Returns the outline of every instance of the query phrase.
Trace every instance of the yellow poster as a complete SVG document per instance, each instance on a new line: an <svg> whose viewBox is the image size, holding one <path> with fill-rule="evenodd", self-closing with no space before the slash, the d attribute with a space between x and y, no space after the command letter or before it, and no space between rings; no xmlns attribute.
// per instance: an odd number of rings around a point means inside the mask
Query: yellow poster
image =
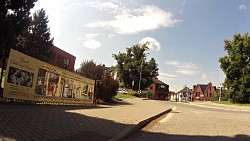
<svg viewBox="0 0 250 141"><path fill-rule="evenodd" d="M93 97L94 85L94 80L86 78L75 73L64 70L33 58L14 50L11 50L9 58L5 75L5 79L4 88L4 97L9 98L21 99L26 100L31 100L35 101L42 97L42 98L47 99L51 98L56 99L71 99L82 100L91 102Z"/></svg>

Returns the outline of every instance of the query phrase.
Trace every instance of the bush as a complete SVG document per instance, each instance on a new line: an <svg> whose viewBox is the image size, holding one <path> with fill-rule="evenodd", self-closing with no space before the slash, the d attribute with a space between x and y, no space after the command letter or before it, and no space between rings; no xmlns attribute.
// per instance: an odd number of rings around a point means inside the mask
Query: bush
<svg viewBox="0 0 250 141"><path fill-rule="evenodd" d="M137 96L135 97L140 97L141 95L140 96L139 92L133 90L129 90L128 93L130 95Z"/></svg>
<svg viewBox="0 0 250 141"><path fill-rule="evenodd" d="M102 79L100 83L97 83L96 88L97 86L97 99L100 99L106 101L111 101L113 96L114 97L117 93L115 92L118 90L119 84L116 80L113 79L110 75L106 74Z"/></svg>

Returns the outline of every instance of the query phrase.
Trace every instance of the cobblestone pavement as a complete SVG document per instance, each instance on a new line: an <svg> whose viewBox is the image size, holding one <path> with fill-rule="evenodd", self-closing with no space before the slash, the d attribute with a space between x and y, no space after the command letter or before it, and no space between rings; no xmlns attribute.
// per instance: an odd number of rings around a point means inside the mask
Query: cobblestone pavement
<svg viewBox="0 0 250 141"><path fill-rule="evenodd" d="M32 105L8 104L0 103L0 140L9 141L40 141L55 140L53 141L70 140L96 140L103 141L111 138L121 132L126 128L137 124L141 121L158 114L169 109L171 107L164 101L158 101L137 98L133 99L127 99L118 105L90 107L82 106L63 106L41 105Z"/></svg>

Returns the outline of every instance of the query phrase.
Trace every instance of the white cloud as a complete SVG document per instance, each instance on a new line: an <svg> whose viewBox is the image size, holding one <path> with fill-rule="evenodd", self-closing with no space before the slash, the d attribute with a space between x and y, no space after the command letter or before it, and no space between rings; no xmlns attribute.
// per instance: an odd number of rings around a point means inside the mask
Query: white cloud
<svg viewBox="0 0 250 141"><path fill-rule="evenodd" d="M112 34L108 34L110 35L107 37L112 38L116 35Z"/></svg>
<svg viewBox="0 0 250 141"><path fill-rule="evenodd" d="M86 34L85 37L88 38L94 38L100 35L96 34Z"/></svg>
<svg viewBox="0 0 250 141"><path fill-rule="evenodd" d="M160 75L157 77L159 80L176 80L176 78L165 77Z"/></svg>
<svg viewBox="0 0 250 141"><path fill-rule="evenodd" d="M159 75L167 77L177 77L177 75L170 74L166 73L163 73L159 72Z"/></svg>
<svg viewBox="0 0 250 141"><path fill-rule="evenodd" d="M159 76L158 77L159 79L172 80L176 80L176 78L177 76L172 74L164 73L159 72Z"/></svg>
<svg viewBox="0 0 250 141"><path fill-rule="evenodd" d="M150 37L146 37L142 39L139 43L141 45L148 43L148 45L149 49L159 51L161 47L160 48L160 43L155 39Z"/></svg>
<svg viewBox="0 0 250 141"><path fill-rule="evenodd" d="M92 49L96 49L100 47L102 46L100 45L102 45L100 41L96 40L95 38L99 36L98 34L86 34L85 37L83 45L88 48ZM82 38L78 38L78 39L82 40Z"/></svg>
<svg viewBox="0 0 250 141"><path fill-rule="evenodd" d="M239 10L246 10L247 8L245 4L241 4L240 6L239 4Z"/></svg>
<svg viewBox="0 0 250 141"><path fill-rule="evenodd" d="M204 82L207 78L207 75L206 74L202 74L201 80Z"/></svg>
<svg viewBox="0 0 250 141"><path fill-rule="evenodd" d="M180 64L181 63L173 60L169 60L171 61L167 61L164 63L168 65L179 66Z"/></svg>
<svg viewBox="0 0 250 141"><path fill-rule="evenodd" d="M191 62L180 62L172 60L168 61L164 62L166 63L164 64L169 65L176 67L177 68L176 72L181 74L188 75L193 75L199 73L198 69L199 69L197 65Z"/></svg>
<svg viewBox="0 0 250 141"><path fill-rule="evenodd" d="M102 44L98 41L94 39L88 39L84 42L84 46L91 49L96 49L100 47L101 47Z"/></svg>
<svg viewBox="0 0 250 141"><path fill-rule="evenodd" d="M157 29L163 27L171 27L176 26L174 25L181 21L179 20L174 18L173 14L170 12L164 10L156 6L151 5L147 5L139 8L127 8L120 3L121 4L115 4L111 2L102 3L100 2L92 2L87 4L90 6L96 8L102 11L108 9L112 9L114 15L112 20L106 20L98 21L86 24L87 25L84 26L93 28L100 27L107 29L110 29L119 34L136 34L136 33L144 31Z"/></svg>
<svg viewBox="0 0 250 141"><path fill-rule="evenodd" d="M111 12L113 13L117 13L119 11L120 7L120 5L115 3L111 1L105 2L93 1L91 2L86 2L85 4L91 7L93 7L101 11Z"/></svg>

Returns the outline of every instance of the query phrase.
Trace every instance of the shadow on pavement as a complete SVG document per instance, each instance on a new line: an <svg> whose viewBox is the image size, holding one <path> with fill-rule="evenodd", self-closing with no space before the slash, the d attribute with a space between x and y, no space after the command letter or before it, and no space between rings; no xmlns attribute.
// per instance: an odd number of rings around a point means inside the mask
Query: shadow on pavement
<svg viewBox="0 0 250 141"><path fill-rule="evenodd" d="M195 135L182 135L172 134L156 133L141 131L140 131L129 137L123 140L124 141L129 141L133 140L140 141L250 141L250 136L248 135L239 134L233 137L223 136L217 136Z"/></svg>
<svg viewBox="0 0 250 141"><path fill-rule="evenodd" d="M16 140L22 140L26 141L33 140L39 141L40 140L53 140L58 141L75 140L73 141L82 140L86 140L90 141L95 140L102 141L106 140L110 138L121 131L129 125L117 123L110 120L92 117L85 115L84 112L85 109L98 108L102 108L104 107L92 106L94 107L72 106L63 106L41 105L33 105L11 104L6 104L0 103L0 140L5 140L9 141ZM102 113L94 113L98 115ZM78 112L74 112L75 109Z"/></svg>

